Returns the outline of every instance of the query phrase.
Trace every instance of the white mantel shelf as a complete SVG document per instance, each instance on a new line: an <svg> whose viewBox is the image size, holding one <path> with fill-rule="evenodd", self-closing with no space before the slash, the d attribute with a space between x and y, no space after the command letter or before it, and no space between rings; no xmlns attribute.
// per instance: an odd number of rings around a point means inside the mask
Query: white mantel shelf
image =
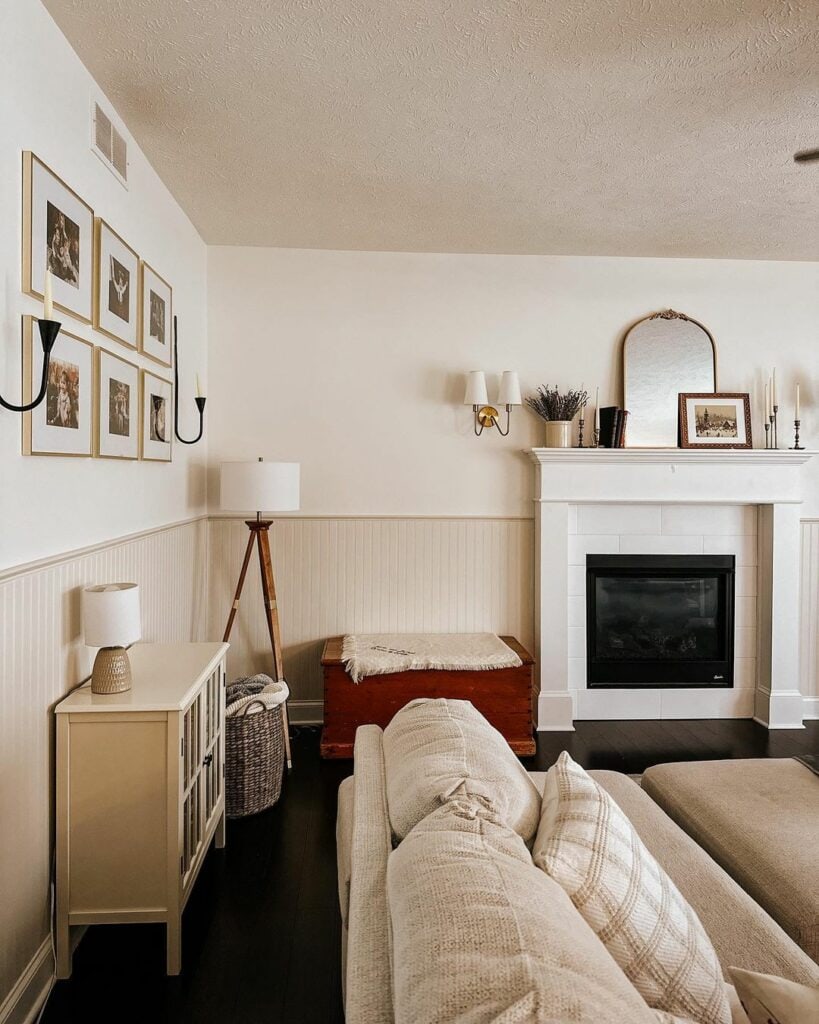
<svg viewBox="0 0 819 1024"><path fill-rule="evenodd" d="M711 450L670 448L666 449L642 448L533 448L525 451L536 464L607 464L632 465L659 464L663 465L690 464L749 466L798 466L806 463L818 453L811 450L723 449Z"/></svg>
<svg viewBox="0 0 819 1024"><path fill-rule="evenodd" d="M536 466L539 477L535 500L540 502L615 503L635 501L652 502L754 504L801 503L803 488L803 466L817 453L809 451L751 449L719 450L627 448L623 449L595 448L584 449L532 448L527 453Z"/></svg>

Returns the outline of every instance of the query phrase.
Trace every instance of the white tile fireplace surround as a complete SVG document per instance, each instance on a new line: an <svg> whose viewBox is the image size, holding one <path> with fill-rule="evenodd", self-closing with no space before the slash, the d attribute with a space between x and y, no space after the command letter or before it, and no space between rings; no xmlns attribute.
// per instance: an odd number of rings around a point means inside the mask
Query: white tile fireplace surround
<svg viewBox="0 0 819 1024"><path fill-rule="evenodd" d="M815 453L784 451L708 451L669 449L531 449L530 454L536 465L536 646L540 677L539 730L572 730L574 719L754 718L771 728L802 728L804 700L799 690L799 632L800 506L802 498L802 467ZM586 554L732 554L736 556L735 683L732 689L588 689L586 685L585 626Z"/></svg>

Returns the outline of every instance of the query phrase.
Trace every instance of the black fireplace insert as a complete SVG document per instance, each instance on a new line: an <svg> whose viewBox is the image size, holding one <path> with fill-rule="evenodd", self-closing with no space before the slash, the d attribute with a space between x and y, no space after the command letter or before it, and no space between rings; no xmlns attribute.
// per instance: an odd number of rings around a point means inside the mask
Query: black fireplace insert
<svg viewBox="0 0 819 1024"><path fill-rule="evenodd" d="M734 625L735 555L587 555L586 582L587 686L597 688L732 687L734 671Z"/></svg>

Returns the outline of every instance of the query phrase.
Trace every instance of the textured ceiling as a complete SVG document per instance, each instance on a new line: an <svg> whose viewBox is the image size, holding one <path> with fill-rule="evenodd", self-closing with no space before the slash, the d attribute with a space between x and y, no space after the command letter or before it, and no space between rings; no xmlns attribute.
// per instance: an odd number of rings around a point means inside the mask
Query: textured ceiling
<svg viewBox="0 0 819 1024"><path fill-rule="evenodd" d="M122 115L134 137L209 243L378 250L819 259L819 166L793 164L792 153L819 144L819 0L326 0L46 0L47 7Z"/></svg>

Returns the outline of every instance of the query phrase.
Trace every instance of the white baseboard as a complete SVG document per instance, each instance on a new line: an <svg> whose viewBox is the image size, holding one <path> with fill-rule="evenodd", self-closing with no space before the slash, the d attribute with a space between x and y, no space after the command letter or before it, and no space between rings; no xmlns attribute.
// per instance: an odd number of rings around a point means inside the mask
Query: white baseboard
<svg viewBox="0 0 819 1024"><path fill-rule="evenodd" d="M287 706L290 723L294 725L318 725L323 724L323 700L289 700Z"/></svg>
<svg viewBox="0 0 819 1024"><path fill-rule="evenodd" d="M803 716L805 720L819 720L819 697L803 697Z"/></svg>
<svg viewBox="0 0 819 1024"><path fill-rule="evenodd" d="M50 936L43 942L16 983L0 1006L0 1024L33 1024L48 993L54 976L54 969Z"/></svg>

